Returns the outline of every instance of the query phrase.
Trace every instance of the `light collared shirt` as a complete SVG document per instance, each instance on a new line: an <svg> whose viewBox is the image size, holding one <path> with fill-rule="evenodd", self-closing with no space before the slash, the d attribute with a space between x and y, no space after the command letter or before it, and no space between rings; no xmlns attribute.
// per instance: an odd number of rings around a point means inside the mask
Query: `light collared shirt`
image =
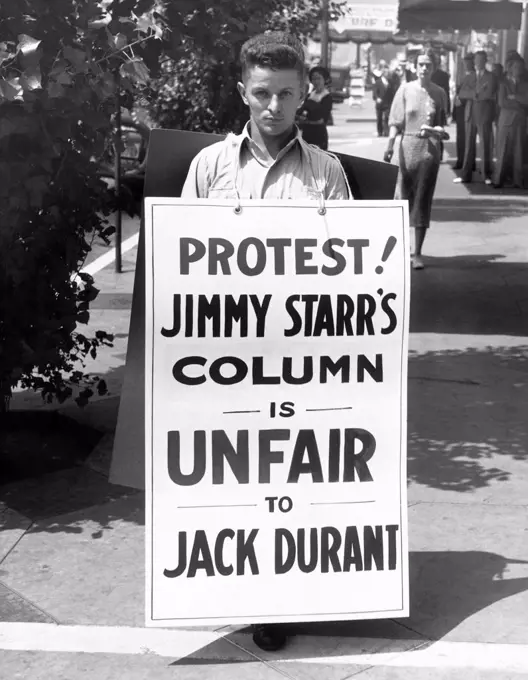
<svg viewBox="0 0 528 680"><path fill-rule="evenodd" d="M294 136L275 158L270 160L249 135L249 122L240 135L230 134L222 141L204 148L192 161L182 192L182 198L262 199L318 199L322 194L326 200L345 200L352 197L344 171L338 159L333 155L305 142L296 127Z"/></svg>

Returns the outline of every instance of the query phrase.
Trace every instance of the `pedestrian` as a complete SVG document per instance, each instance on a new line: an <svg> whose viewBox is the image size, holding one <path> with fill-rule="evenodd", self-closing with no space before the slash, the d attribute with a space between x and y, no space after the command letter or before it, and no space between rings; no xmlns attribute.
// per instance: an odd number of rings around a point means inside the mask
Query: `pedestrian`
<svg viewBox="0 0 528 680"><path fill-rule="evenodd" d="M305 142L295 124L296 113L303 105L307 89L303 47L299 40L286 32L271 32L253 37L243 45L240 57L242 76L238 89L243 101L249 108L250 120L240 135L230 134L222 141L205 148L193 159L182 192L184 198L210 198L232 200L236 207L238 199L296 199L311 198L319 203L334 199L351 199L352 195L342 166L334 156ZM260 648L270 651L279 650L287 641L284 626L272 624L254 626L253 640Z"/></svg>
<svg viewBox="0 0 528 680"><path fill-rule="evenodd" d="M491 71L496 80L497 95L495 101L495 107L493 125L494 154L494 158L497 156L498 144L498 122L500 113L499 96L500 85L505 75L503 65L496 61L492 66Z"/></svg>
<svg viewBox="0 0 528 680"><path fill-rule="evenodd" d="M328 135L327 126L331 122L332 104L332 97L327 87L331 81L329 73L327 69L321 66L316 66L309 71L309 78L312 88L307 97L299 113L299 126L302 132L303 138L307 143L316 145L324 150L328 150Z"/></svg>
<svg viewBox="0 0 528 680"><path fill-rule="evenodd" d="M437 85L443 89L446 95L447 101L447 116L449 117L451 114L450 89L450 77L448 73L438 66L436 66L434 71L431 77L431 82Z"/></svg>
<svg viewBox="0 0 528 680"><path fill-rule="evenodd" d="M524 151L527 121L528 103L528 82L522 80L522 75L525 67L523 59L514 57L507 65L507 75L499 85L499 103L500 111L497 129L497 158L494 176L494 187L501 188L511 172L514 188L524 188Z"/></svg>
<svg viewBox="0 0 528 680"><path fill-rule="evenodd" d="M393 155L396 136L401 135L399 165L400 169L395 198L409 201L410 225L415 231L415 247L412 265L414 269L423 269L422 250L427 230L430 225L432 202L440 164L440 141L450 138L443 127L447 124L447 104L444 90L430 81L435 65L435 54L430 50L423 50L417 57L417 80L402 84L396 93L389 116L390 133L384 161L391 162Z"/></svg>
<svg viewBox="0 0 528 680"><path fill-rule="evenodd" d="M446 95L447 104L446 114L448 118L451 114L450 89L450 77L447 72L440 68L437 61L435 68L431 77L431 82L437 85L443 89ZM441 162L443 161L444 151L444 147L443 142L440 142L440 152ZM438 61L439 57L435 55Z"/></svg>
<svg viewBox="0 0 528 680"><path fill-rule="evenodd" d="M375 102L377 129L378 137L387 136L389 131L388 124L389 111L394 97L395 91L393 82L391 82L389 67L386 64L380 67L380 74L376 79L373 88L373 98Z"/></svg>
<svg viewBox="0 0 528 680"><path fill-rule="evenodd" d="M467 100L460 98L460 91L464 80L466 76L474 72L474 55L468 52L463 59L463 64L464 72L456 87L456 94L453 106L453 117L456 127L456 147L457 159L453 169L458 170L462 169L463 165L465 150L465 130L466 126L465 115L465 108Z"/></svg>
<svg viewBox="0 0 528 680"><path fill-rule="evenodd" d="M481 170L486 185L492 185L493 125L495 113L497 90L497 82L495 77L490 71L486 70L487 54L482 50L475 53L475 72L467 75L462 84L459 95L461 99L467 100L465 110L466 134L466 143L464 159L461 176L454 179L454 183L468 183L472 182L473 168L476 157L476 141L478 135L480 148Z"/></svg>

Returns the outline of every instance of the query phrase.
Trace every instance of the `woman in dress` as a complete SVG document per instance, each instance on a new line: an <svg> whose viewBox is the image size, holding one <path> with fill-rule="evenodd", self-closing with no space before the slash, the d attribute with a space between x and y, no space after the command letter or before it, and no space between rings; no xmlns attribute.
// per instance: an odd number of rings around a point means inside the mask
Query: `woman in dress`
<svg viewBox="0 0 528 680"><path fill-rule="evenodd" d="M303 138L307 143L315 145L324 150L328 150L328 137L327 126L331 120L332 102L331 95L326 86L330 81L330 76L326 68L317 66L310 70L309 74L309 78L313 88L308 95L300 112L299 125L302 132Z"/></svg>
<svg viewBox="0 0 528 680"><path fill-rule="evenodd" d="M417 80L401 84L393 101L389 118L390 129L387 149L384 156L385 161L390 162L393 156L396 137L401 135L399 162L400 169L395 198L409 200L410 225L415 231L415 248L412 263L414 269L423 269L422 250L427 230L430 225L432 203L441 157L441 142L450 138L444 129L447 117L447 99L443 89L430 81L436 66L436 57L432 51L426 49L417 56Z"/></svg>

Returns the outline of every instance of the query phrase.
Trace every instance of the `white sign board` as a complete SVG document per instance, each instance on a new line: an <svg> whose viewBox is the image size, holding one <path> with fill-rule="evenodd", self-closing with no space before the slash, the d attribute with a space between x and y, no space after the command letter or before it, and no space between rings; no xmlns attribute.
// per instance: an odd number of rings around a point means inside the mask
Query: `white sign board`
<svg viewBox="0 0 528 680"><path fill-rule="evenodd" d="M238 215L229 202L220 200L147 199L145 207L146 247L146 352L147 626L163 626L384 618L408 616L408 556L406 498L406 405L409 279L408 215L406 202L330 202L323 216L316 201L244 201Z"/></svg>
<svg viewBox="0 0 528 680"><path fill-rule="evenodd" d="M390 33L395 33L398 29L398 2L378 2L370 0L372 2L350 2L342 8L343 14L337 21L332 24L332 28L339 33L347 31L367 32L378 31Z"/></svg>

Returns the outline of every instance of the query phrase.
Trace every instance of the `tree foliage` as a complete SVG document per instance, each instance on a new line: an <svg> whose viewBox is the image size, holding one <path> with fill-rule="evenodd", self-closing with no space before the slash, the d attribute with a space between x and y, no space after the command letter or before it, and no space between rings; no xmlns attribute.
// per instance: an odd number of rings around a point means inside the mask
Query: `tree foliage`
<svg viewBox="0 0 528 680"><path fill-rule="evenodd" d="M94 0L1 0L0 11L0 393L6 396L16 384L39 390L47 401L57 398L61 402L76 393L79 405L85 404L95 389L105 392L104 381L91 385L83 370L84 360L113 339L102 330L89 337L78 329L89 322L89 306L98 293L91 276L79 272L95 238L108 243L113 229L107 220L115 205L106 185L98 176L97 164L111 136L118 73L123 88L131 92L137 82L145 84L150 76L146 62L158 63L160 36L153 0L98 2Z"/></svg>

